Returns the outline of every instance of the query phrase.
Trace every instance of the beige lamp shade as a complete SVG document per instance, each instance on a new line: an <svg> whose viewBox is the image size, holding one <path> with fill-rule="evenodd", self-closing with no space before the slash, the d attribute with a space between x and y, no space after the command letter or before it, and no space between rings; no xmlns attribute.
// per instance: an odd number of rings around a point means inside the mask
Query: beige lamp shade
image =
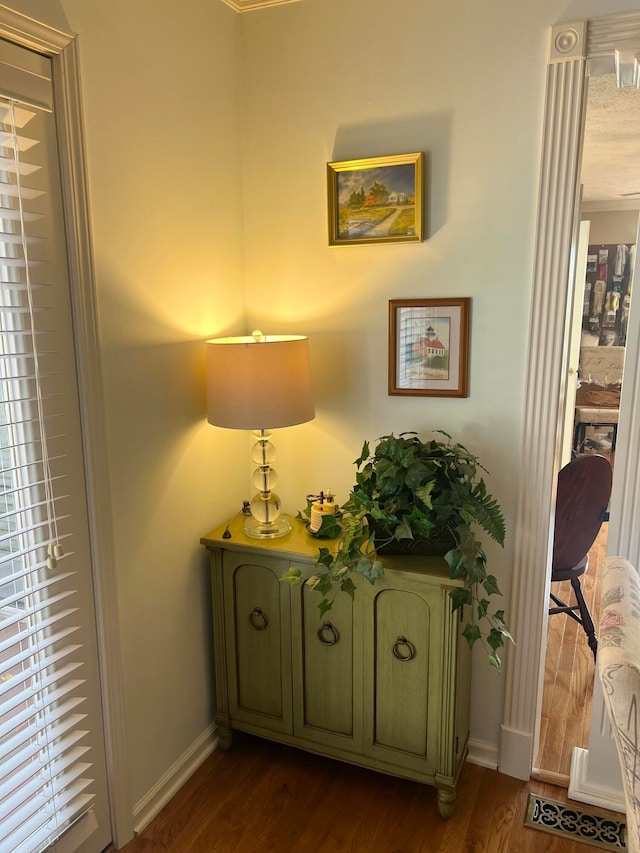
<svg viewBox="0 0 640 853"><path fill-rule="evenodd" d="M255 332L253 336L220 338L206 341L207 411L208 422L221 427L252 430L281 428L309 421L315 417L312 389L308 339L303 336L259 336Z"/></svg>

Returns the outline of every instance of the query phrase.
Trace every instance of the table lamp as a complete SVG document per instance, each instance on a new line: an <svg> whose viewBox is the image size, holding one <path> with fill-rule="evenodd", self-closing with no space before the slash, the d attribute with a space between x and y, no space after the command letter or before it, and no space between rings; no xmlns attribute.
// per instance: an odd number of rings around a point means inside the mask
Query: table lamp
<svg viewBox="0 0 640 853"><path fill-rule="evenodd" d="M270 441L271 430L307 422L316 417L312 395L308 339L303 336L267 336L255 330L251 336L219 338L206 341L207 419L213 425L227 428L251 430L256 439L250 456L257 465L252 477L252 482L257 491L250 502L251 515L245 519L244 530L247 536L264 539L284 536L291 531L291 520L281 513L279 497L272 491L277 482L277 473L271 466L275 458L275 450Z"/></svg>

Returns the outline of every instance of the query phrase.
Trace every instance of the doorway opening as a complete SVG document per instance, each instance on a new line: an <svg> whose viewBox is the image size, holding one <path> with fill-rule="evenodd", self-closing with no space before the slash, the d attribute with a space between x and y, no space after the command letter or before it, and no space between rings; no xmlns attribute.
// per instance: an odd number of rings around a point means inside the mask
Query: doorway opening
<svg viewBox="0 0 640 853"><path fill-rule="evenodd" d="M634 271L640 202L640 158L637 147L640 136L640 93L637 89L618 88L611 58L589 61L581 183L583 188L580 237L576 261L567 382L567 395L561 466L580 455L597 453L608 459L614 469L625 350ZM538 746L532 777L569 788L573 750L588 748L591 724L593 691L596 672L595 661L581 625L560 613L548 619L544 650L544 673ZM606 555L609 524L608 514L590 551L588 571L580 578L585 600L597 627L599 616L601 566ZM554 590L564 602L572 596L569 581Z"/></svg>

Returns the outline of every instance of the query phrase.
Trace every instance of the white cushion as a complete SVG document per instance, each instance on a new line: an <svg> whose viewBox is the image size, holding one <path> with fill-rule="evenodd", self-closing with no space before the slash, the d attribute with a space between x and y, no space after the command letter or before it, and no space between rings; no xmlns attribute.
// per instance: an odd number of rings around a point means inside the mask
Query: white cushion
<svg viewBox="0 0 640 853"><path fill-rule="evenodd" d="M601 583L601 607L597 659L599 676L603 687L604 700L611 723L622 770L627 816L627 848L634 853L639 853L640 847L640 580L634 567L624 558L610 557L604 561Z"/></svg>

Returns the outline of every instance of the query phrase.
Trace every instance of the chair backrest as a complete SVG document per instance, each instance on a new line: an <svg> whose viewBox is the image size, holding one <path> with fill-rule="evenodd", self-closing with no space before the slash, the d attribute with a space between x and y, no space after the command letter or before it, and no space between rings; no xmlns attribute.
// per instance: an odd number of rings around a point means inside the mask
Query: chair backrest
<svg viewBox="0 0 640 853"><path fill-rule="evenodd" d="M608 508L612 484L612 470L609 461L601 455L582 455L573 460L560 470L558 478L555 516L552 570L567 569L577 565L587 555L597 536Z"/></svg>

